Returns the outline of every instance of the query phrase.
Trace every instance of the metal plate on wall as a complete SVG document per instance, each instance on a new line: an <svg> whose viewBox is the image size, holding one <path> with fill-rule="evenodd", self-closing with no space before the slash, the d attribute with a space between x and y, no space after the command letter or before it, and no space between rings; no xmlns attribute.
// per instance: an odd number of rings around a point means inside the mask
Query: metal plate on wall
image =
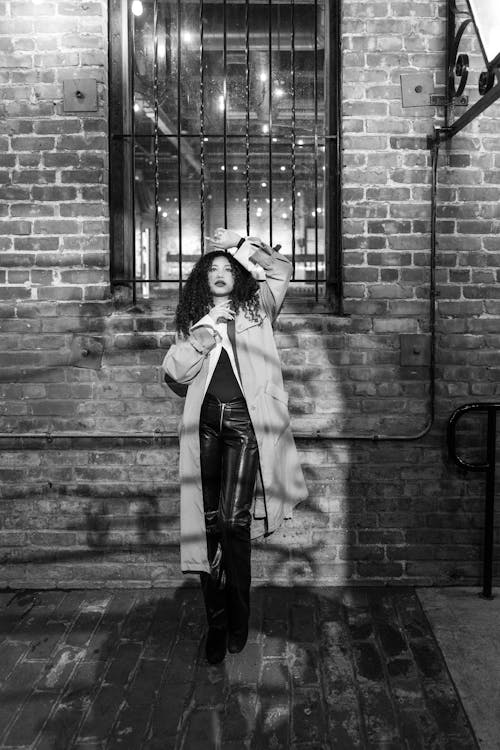
<svg viewBox="0 0 500 750"><path fill-rule="evenodd" d="M400 365L404 367L423 367L430 364L431 342L429 334L404 334L400 336Z"/></svg>
<svg viewBox="0 0 500 750"><path fill-rule="evenodd" d="M104 350L103 338L81 335L74 335L71 344L71 348L70 363L73 367L77 367L87 369L100 369L102 365L102 358Z"/></svg>
<svg viewBox="0 0 500 750"><path fill-rule="evenodd" d="M63 82L63 90L64 102L63 107L65 112L73 112L77 111L84 112L97 111L97 83L96 79L88 79L76 78L74 79L65 79Z"/></svg>
<svg viewBox="0 0 500 750"><path fill-rule="evenodd" d="M408 107L429 106L430 102L430 95L434 93L434 81L432 73L426 74L419 73L400 75L401 83L402 107Z"/></svg>

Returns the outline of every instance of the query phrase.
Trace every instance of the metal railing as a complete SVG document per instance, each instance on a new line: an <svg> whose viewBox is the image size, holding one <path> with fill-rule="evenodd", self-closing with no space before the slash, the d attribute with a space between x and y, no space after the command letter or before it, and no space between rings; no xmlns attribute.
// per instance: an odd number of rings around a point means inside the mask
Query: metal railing
<svg viewBox="0 0 500 750"><path fill-rule="evenodd" d="M497 413L500 409L500 402L484 402L482 403L471 403L463 405L454 411L448 421L447 437L449 456L457 465L467 470L486 473L484 534L483 567L483 581L482 596L492 600L492 581L494 534L494 516L496 449L496 437ZM474 463L464 459L457 453L456 440L456 431L459 420L468 412L479 412L487 414L486 461Z"/></svg>

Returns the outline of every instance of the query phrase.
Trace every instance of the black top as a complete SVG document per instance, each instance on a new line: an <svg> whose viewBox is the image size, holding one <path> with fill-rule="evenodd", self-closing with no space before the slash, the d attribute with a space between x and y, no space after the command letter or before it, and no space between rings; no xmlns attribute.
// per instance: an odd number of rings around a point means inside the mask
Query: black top
<svg viewBox="0 0 500 750"><path fill-rule="evenodd" d="M216 397L220 402L226 402L243 397L240 387L235 375L226 349L222 347L221 353L207 390L208 393Z"/></svg>

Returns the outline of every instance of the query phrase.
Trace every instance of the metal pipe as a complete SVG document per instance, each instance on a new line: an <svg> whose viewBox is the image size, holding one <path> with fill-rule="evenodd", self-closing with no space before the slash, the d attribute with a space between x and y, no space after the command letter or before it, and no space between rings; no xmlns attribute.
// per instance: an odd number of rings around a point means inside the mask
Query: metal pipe
<svg viewBox="0 0 500 750"><path fill-rule="evenodd" d="M177 0L177 134L177 177L178 215L178 276L179 294L181 293L182 287L182 200L181 177L181 98L182 93L180 76L181 72L181 0Z"/></svg>
<svg viewBox="0 0 500 750"><path fill-rule="evenodd" d="M375 433L370 435L355 433L340 434L336 432L322 431L318 430L312 433L295 432L295 437L299 440L324 440L386 442L402 442L419 440L429 432L433 425L435 417L435 312L436 300L435 277L437 169L440 139L436 138L432 145L431 234L431 245L429 299L429 329L431 340L431 354L429 368L430 394L429 418L421 431L412 435L380 435ZM30 439L83 438L158 439L176 437L177 431L166 431L157 430L153 432L136 432L125 435L118 433L81 432L59 433L0 433L0 439ZM179 106L177 139L180 147L180 64L180 0L178 0L178 95ZM272 47L271 30L271 0L269 0L269 37L268 41L269 57L269 85L271 91L271 78L272 68L271 57ZM271 105L270 108L270 131L267 137L271 137ZM180 250L178 263L182 264L182 254ZM270 225L272 213L272 201L270 207ZM180 272L180 285L182 280ZM317 139L315 134L312 138Z"/></svg>
<svg viewBox="0 0 500 750"><path fill-rule="evenodd" d="M291 218L292 246L291 248L293 271L295 275L296 235L296 82L295 59L295 10L295 0L291 0L291 33L290 38L291 54L290 58L291 74L292 97L291 118L291 207L292 205Z"/></svg>
<svg viewBox="0 0 500 750"><path fill-rule="evenodd" d="M160 275L159 229L159 140L158 136L159 128L159 113L158 60L158 0L154 0L153 7L153 37L154 41L153 52L153 88L154 110L154 208L155 215L154 218L154 237L155 259L155 267L153 276L157 279ZM140 272L142 276L142 266Z"/></svg>
<svg viewBox="0 0 500 750"><path fill-rule="evenodd" d="M318 46L317 42L318 38L318 5L317 0L315 0L314 7L314 66L313 89L314 111L314 226L315 248L315 299L317 303L319 299L319 282L318 278L319 262L318 235Z"/></svg>
<svg viewBox="0 0 500 750"><path fill-rule="evenodd" d="M496 447L496 409L488 409L488 415L487 438L487 455L488 469L486 475L485 504L484 552L483 571L483 596L488 599L492 598L493 557L494 537L494 511L495 489Z"/></svg>
<svg viewBox="0 0 500 750"><path fill-rule="evenodd" d="M227 200L228 196L227 175L227 99L227 0L223 0L223 162L224 166L223 177L224 201L224 226L228 227L228 211Z"/></svg>
<svg viewBox="0 0 500 750"><path fill-rule="evenodd" d="M250 236L250 141L250 64L249 25L249 0L245 0L245 61L246 65L245 78L246 111L245 120L245 187L246 205L245 209L246 227L246 235Z"/></svg>
<svg viewBox="0 0 500 750"><path fill-rule="evenodd" d="M272 158L272 141L273 121L272 104L273 106L272 87L272 0L268 0L268 77L268 104L269 108L268 129L268 165L269 172L268 176L269 212L269 245L273 246L273 181Z"/></svg>
<svg viewBox="0 0 500 750"><path fill-rule="evenodd" d="M481 596L488 599L493 599L492 593L494 534L494 509L496 458L496 415L500 408L500 402L467 403L455 410L449 419L447 429L447 441L449 457L458 465L465 470L486 472L485 503L484 547L483 560L483 587ZM456 429L461 418L469 412L486 412L488 417L487 426L487 454L485 462L471 462L464 459L458 454L456 444Z"/></svg>
<svg viewBox="0 0 500 750"><path fill-rule="evenodd" d="M205 240L205 156L204 143L205 133L204 84L205 80L204 73L204 25L203 21L204 9L204 0L200 0L200 11L199 15L200 31L200 47L199 51L200 65L200 246L201 254L204 254Z"/></svg>
<svg viewBox="0 0 500 750"><path fill-rule="evenodd" d="M129 183L130 196L129 219L131 227L132 252L131 263L132 276L136 279L137 273L135 244L136 246L136 220L134 207L136 202L135 165L135 111L134 107L135 99L135 66L132 65L132 74L130 77L130 97L129 101L124 102L130 108L130 114L127 113L132 133L132 140L129 146L130 163L129 168L131 173ZM127 9L127 14L130 14L128 41L131 49L135 50L135 18L131 11ZM135 283L132 289L132 304L135 305L137 301L137 291ZM125 209L124 216L127 212L126 203L121 210ZM130 53L127 49L127 57Z"/></svg>
<svg viewBox="0 0 500 750"><path fill-rule="evenodd" d="M429 367L430 395L429 418L423 429L414 435L383 435L375 434L367 435L350 433L342 434L318 430L312 433L293 432L297 440L313 440L320 441L324 440L353 441L388 442L402 442L419 440L429 432L433 425L435 417L435 316L436 294L435 283L436 225L437 170L439 151L439 141L434 141L432 149L431 229L431 245L429 297L429 329L431 340L431 354ZM155 433L128 433L127 435L102 433L56 433L50 434L51 439L69 437L81 438L88 437L110 437L136 439L157 439L175 437L178 433L166 431L155 430ZM48 433L0 433L0 438L26 438L46 438Z"/></svg>

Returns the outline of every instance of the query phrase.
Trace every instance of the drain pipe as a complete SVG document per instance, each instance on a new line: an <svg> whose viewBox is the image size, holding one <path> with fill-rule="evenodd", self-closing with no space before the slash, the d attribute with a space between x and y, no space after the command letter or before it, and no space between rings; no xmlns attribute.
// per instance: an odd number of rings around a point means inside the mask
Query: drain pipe
<svg viewBox="0 0 500 750"><path fill-rule="evenodd" d="M294 430L295 439L306 440L393 442L415 441L424 437L431 429L435 419L436 320L436 243L437 203L437 172L440 138L440 128L435 128L435 137L429 140L432 173L431 196L430 266L429 305L430 358L429 367L429 406L428 419L423 429L415 434L403 435L343 433L322 431L304 433ZM20 440L45 439L49 444L58 439L104 439L151 440L155 442L165 439L178 438L178 432L174 430L162 430L158 428L151 432L133 432L125 434L106 432L82 432L70 431L52 432L0 433L0 440L15 439Z"/></svg>

